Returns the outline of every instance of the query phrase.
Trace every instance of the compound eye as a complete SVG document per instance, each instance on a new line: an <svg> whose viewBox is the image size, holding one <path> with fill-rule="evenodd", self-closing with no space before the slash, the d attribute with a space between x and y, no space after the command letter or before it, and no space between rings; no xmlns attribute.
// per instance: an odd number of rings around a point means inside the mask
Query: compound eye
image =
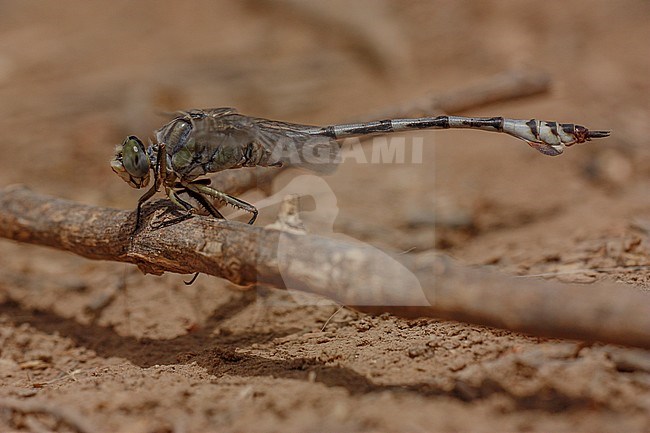
<svg viewBox="0 0 650 433"><path fill-rule="evenodd" d="M136 178L143 178L148 174L150 167L150 162L145 150L143 143L135 136L130 136L123 142L123 165L127 172L132 176Z"/></svg>

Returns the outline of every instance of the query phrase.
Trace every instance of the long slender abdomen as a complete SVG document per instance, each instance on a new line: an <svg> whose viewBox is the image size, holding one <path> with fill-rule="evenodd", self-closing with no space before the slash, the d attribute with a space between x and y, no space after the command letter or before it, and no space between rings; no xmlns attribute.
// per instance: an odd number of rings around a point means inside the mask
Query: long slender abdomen
<svg viewBox="0 0 650 433"><path fill-rule="evenodd" d="M500 117L485 118L453 116L439 116L435 117L410 118L398 119L391 119L362 123L343 124L328 126L319 130L318 133L337 139L351 137L382 133L388 133L406 131L430 129L439 129L462 128L479 129L497 132L501 131L504 119Z"/></svg>
<svg viewBox="0 0 650 433"><path fill-rule="evenodd" d="M547 155L553 156L562 153L565 146L570 146L577 143L583 143L594 138L601 138L609 136L609 131L591 131L580 125L543 121L534 119L528 120L522 120L497 117L438 116L406 119L391 119L362 123L332 125L322 128L316 128L309 133L316 135L323 135L336 139L376 134L382 134L405 131L432 129L474 129L495 132L502 132L527 142L530 146Z"/></svg>

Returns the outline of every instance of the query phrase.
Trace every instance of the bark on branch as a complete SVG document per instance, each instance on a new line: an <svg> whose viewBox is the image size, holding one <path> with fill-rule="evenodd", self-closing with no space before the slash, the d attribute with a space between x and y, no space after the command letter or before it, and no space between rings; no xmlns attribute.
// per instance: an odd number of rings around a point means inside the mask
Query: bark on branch
<svg viewBox="0 0 650 433"><path fill-rule="evenodd" d="M420 316L436 317L487 325L549 337L575 338L650 348L650 299L648 295L620 284L569 285L535 280L522 280L459 265L446 256L426 254L414 257L406 255L391 256L369 245L346 242L323 237L249 226L241 223L198 217L158 230L151 229L151 220L162 218L161 213L169 211L164 201L145 207L143 229L132 236L134 217L132 212L89 206L37 194L23 187L13 186L0 191L0 237L61 249L89 258L133 263L146 272L157 274L165 272L188 273L199 272L223 278L242 286L261 284L315 293L366 311L386 311L407 317Z"/></svg>

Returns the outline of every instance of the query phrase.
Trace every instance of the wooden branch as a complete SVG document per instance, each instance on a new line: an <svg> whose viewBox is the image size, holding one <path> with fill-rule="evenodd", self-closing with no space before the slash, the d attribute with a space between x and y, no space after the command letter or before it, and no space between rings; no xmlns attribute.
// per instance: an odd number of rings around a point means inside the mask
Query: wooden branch
<svg viewBox="0 0 650 433"><path fill-rule="evenodd" d="M163 218L169 210L163 200L145 208L142 230L131 237L135 218L132 212L89 206L36 194L23 187L13 186L0 191L0 237L66 250L88 258L134 263L145 272L160 274L164 272L187 273L199 272L223 278L242 286L261 284L318 294L365 311L388 311L405 317L426 316L471 322L549 337L575 338L650 348L650 299L648 295L621 284L568 285L543 281L517 279L461 266L446 256L426 254L414 257L407 255L391 256L367 244L344 242L329 238L250 226L242 223L199 217L158 230L151 230L151 220Z"/></svg>

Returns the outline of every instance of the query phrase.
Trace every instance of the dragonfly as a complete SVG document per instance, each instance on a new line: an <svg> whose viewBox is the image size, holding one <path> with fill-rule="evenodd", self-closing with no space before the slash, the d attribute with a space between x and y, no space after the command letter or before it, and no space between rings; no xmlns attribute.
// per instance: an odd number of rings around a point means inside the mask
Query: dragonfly
<svg viewBox="0 0 650 433"><path fill-rule="evenodd" d="M136 230L140 227L142 206L162 188L172 203L185 213L178 220L189 218L203 209L216 218L225 219L213 201L218 201L250 213L248 224L253 224L258 216L258 209L251 204L212 187L206 175L230 169L259 166L266 167L295 166L322 173L331 173L340 161L341 140L348 138L428 129L474 129L508 134L523 141L544 155L553 156L561 155L566 147L610 136L610 130L590 130L581 125L532 119L522 120L500 117L468 117L443 115L434 117L402 118L324 126L315 126L277 121L243 115L233 108L215 108L211 109L194 109L178 113L173 119L155 132L155 141L147 146L136 136L128 136L116 149L111 164L111 169L133 188L146 188L153 176L153 185L139 198L136 210ZM183 194L195 200L198 206L181 197Z"/></svg>

